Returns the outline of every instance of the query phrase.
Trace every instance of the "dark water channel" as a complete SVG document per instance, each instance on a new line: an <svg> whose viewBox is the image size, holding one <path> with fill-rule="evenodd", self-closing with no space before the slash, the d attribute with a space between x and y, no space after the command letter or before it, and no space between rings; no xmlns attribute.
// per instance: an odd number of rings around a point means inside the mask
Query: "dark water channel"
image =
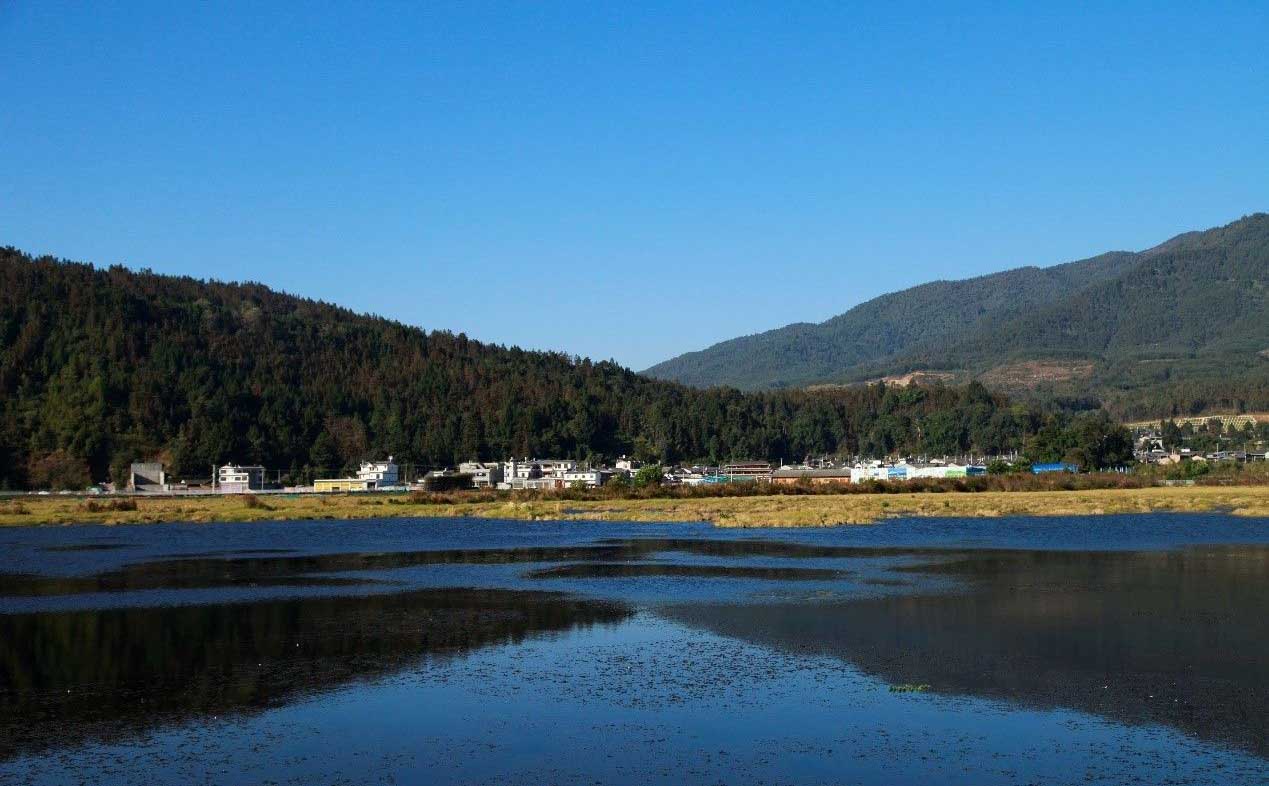
<svg viewBox="0 0 1269 786"><path fill-rule="evenodd" d="M1153 515L1058 519L914 520L827 530L726 531L702 525L644 525L424 520L4 529L0 540L0 783L852 783L1269 784L1269 521L1221 516Z"/></svg>

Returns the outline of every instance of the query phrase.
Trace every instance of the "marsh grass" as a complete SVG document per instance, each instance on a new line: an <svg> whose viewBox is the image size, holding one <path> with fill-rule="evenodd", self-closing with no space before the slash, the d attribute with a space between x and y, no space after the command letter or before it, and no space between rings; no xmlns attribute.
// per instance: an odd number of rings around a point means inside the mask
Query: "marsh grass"
<svg viewBox="0 0 1269 786"><path fill-rule="evenodd" d="M1228 512L1236 515L1269 517L1269 485L1193 486L1178 487L1104 488L1073 490L942 492L888 490L883 493L837 492L700 495L677 492L674 496L586 497L577 492L517 494L487 491L426 493L369 496L365 494L175 497L155 497L84 501L68 497L32 498L0 504L0 524L135 523L377 518L392 517L456 517L530 520L707 521L724 527L760 527L823 526L870 523L893 517L976 517L1081 515L1160 512Z"/></svg>

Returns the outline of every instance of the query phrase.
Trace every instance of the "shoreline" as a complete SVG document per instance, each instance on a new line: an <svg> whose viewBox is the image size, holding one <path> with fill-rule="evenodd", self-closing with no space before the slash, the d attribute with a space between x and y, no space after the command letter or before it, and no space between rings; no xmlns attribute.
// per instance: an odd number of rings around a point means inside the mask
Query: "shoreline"
<svg viewBox="0 0 1269 786"><path fill-rule="evenodd" d="M82 498L59 497L13 498L0 503L0 526L56 526L78 524L145 524L417 517L534 520L668 522L708 522L720 527L816 527L873 523L895 517L971 517L1091 515L1166 512L1218 512L1241 516L1269 518L1269 485L1255 486L1200 486L1123 489L860 494L774 495L731 497L588 500L507 500L476 502L419 502L406 497L392 498L358 495L249 497L245 495L187 498L133 498L135 510L109 508L113 499L92 504Z"/></svg>

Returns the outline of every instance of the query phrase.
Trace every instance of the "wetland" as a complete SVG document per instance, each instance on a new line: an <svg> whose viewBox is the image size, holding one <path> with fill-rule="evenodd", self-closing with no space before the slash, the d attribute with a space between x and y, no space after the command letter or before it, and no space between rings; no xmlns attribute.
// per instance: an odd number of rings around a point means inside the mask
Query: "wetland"
<svg viewBox="0 0 1269 786"><path fill-rule="evenodd" d="M768 530L673 524L412 518L238 523L4 528L0 537L0 783L733 783L1254 783L1269 780L1269 626L1269 519L1208 513L1130 515L895 519L874 525Z"/></svg>

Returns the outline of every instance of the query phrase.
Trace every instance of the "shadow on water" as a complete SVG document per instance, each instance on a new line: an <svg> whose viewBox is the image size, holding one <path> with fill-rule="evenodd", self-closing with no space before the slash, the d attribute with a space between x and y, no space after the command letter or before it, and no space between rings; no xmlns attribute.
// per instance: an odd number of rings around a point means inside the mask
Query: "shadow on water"
<svg viewBox="0 0 1269 786"><path fill-rule="evenodd" d="M518 642L536 634L623 621L631 612L620 604L578 599L554 593L495 590L435 589L384 595L276 600L249 603L0 615L0 760L23 753L95 739L111 740L164 724L229 713L264 709L358 679L377 677L433 658L462 653L485 646Z"/></svg>
<svg viewBox="0 0 1269 786"><path fill-rule="evenodd" d="M40 548L42 551L53 553L76 552L111 551L129 548L128 544L116 543L83 543L81 544L72 544L45 546Z"/></svg>
<svg viewBox="0 0 1269 786"><path fill-rule="evenodd" d="M809 581L838 579L851 575L849 571L815 568L663 563L652 562L614 563L600 562L596 563L574 563L531 571L524 574L526 578L535 579L574 578L625 578L658 577L726 578L780 581Z"/></svg>
<svg viewBox="0 0 1269 786"><path fill-rule="evenodd" d="M1031 707L1076 709L1127 722L1166 724L1197 737L1269 755L1269 658L1264 657L1269 609L1269 547L1209 547L1157 552L1087 552L1053 551L958 553L945 560L898 570L958 577L967 583L965 590L940 594L888 595L841 602L677 606L664 611L671 618L719 633L791 651L833 654L892 684L929 684L933 691L1006 700Z"/></svg>

